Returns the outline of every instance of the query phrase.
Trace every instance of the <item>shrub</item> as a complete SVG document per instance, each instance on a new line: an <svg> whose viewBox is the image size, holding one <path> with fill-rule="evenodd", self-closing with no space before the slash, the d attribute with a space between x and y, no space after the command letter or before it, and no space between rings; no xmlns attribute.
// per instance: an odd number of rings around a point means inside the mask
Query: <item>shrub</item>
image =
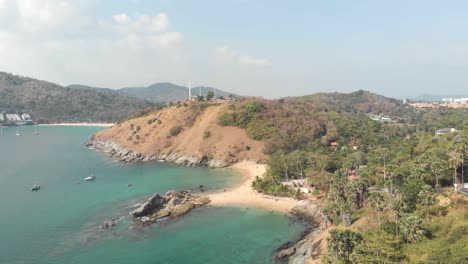
<svg viewBox="0 0 468 264"><path fill-rule="evenodd" d="M136 131L140 131L141 129L142 128L138 125L136 128Z"/></svg>
<svg viewBox="0 0 468 264"><path fill-rule="evenodd" d="M248 144L246 147L247 152L248 151L252 150L251 149L251 148Z"/></svg>
<svg viewBox="0 0 468 264"><path fill-rule="evenodd" d="M176 136L182 132L182 127L179 125L177 125L175 126L170 129L170 135L172 136Z"/></svg>
<svg viewBox="0 0 468 264"><path fill-rule="evenodd" d="M209 130L205 130L203 135L203 139L206 139L210 137L211 136L211 132Z"/></svg>
<svg viewBox="0 0 468 264"><path fill-rule="evenodd" d="M137 134L135 138L137 139L135 140L140 140L140 136L138 135Z"/></svg>
<svg viewBox="0 0 468 264"><path fill-rule="evenodd" d="M163 122L162 121L158 119L157 122L159 125Z"/></svg>
<svg viewBox="0 0 468 264"><path fill-rule="evenodd" d="M261 103L254 101L250 102L249 102L244 105L244 109L248 112L259 112L264 109L265 109L265 106Z"/></svg>
<svg viewBox="0 0 468 264"><path fill-rule="evenodd" d="M257 190L258 192L263 193L270 195L276 196L295 197L296 193L295 191L280 183L278 183L269 178L261 178L257 176L256 177L254 181L253 181L251 185L253 189Z"/></svg>
<svg viewBox="0 0 468 264"><path fill-rule="evenodd" d="M212 105L208 103L201 103L199 106L200 110L202 110L202 111L206 109L208 107Z"/></svg>
<svg viewBox="0 0 468 264"><path fill-rule="evenodd" d="M225 113L227 112L223 113L219 116L218 123L221 126L236 126L236 117L235 113Z"/></svg>
<svg viewBox="0 0 468 264"><path fill-rule="evenodd" d="M392 235L396 235L396 223L391 221L385 221L385 222L381 224L380 229L386 233Z"/></svg>
<svg viewBox="0 0 468 264"><path fill-rule="evenodd" d="M133 139L132 135L131 137L130 135L127 139L127 141L132 141Z"/></svg>

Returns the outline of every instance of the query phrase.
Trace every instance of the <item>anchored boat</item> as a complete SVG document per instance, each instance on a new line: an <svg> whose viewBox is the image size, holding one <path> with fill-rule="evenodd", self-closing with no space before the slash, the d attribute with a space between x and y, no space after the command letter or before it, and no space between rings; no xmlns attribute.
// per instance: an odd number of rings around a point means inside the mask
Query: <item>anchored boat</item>
<svg viewBox="0 0 468 264"><path fill-rule="evenodd" d="M88 181L93 181L97 178L93 175L91 175L87 177L83 180Z"/></svg>

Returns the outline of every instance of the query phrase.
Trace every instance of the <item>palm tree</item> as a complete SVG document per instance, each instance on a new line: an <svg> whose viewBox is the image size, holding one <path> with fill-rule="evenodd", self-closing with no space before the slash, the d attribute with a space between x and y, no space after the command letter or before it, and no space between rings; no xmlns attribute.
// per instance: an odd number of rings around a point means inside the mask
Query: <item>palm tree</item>
<svg viewBox="0 0 468 264"><path fill-rule="evenodd" d="M341 230L337 229L331 229L330 232L330 236L327 240L327 254L331 257L336 261L339 260L343 260L347 263L349 262L350 256L354 249L362 240L362 236L358 233L352 231L348 229Z"/></svg>
<svg viewBox="0 0 468 264"><path fill-rule="evenodd" d="M361 179L350 181L346 184L345 189L345 193L348 201L353 203L356 210L362 208L364 200L364 195L367 190L367 186L365 181Z"/></svg>
<svg viewBox="0 0 468 264"><path fill-rule="evenodd" d="M396 227L396 235L399 235L399 221L405 209L405 205L401 195L399 195L393 200L391 205L395 215Z"/></svg>
<svg viewBox="0 0 468 264"><path fill-rule="evenodd" d="M425 185L418 195L418 199L420 203L426 206L426 221L430 222L429 221L429 207L437 202L434 191L433 190L429 185Z"/></svg>
<svg viewBox="0 0 468 264"><path fill-rule="evenodd" d="M443 172L446 165L445 162L440 159L440 158L433 155L432 154L429 158L429 168L434 176L435 176L435 180L436 182L435 187L436 191L439 191L440 185L439 181L439 177Z"/></svg>
<svg viewBox="0 0 468 264"><path fill-rule="evenodd" d="M406 242L416 242L422 239L425 233L423 228L422 221L417 215L413 214L407 214L402 217L400 224L400 228L401 232Z"/></svg>
<svg viewBox="0 0 468 264"><path fill-rule="evenodd" d="M373 209L377 212L378 218L379 228L381 224L380 217L380 213L384 208L385 204L384 203L384 197L379 193L374 192L370 194L367 200L367 201Z"/></svg>
<svg viewBox="0 0 468 264"><path fill-rule="evenodd" d="M455 190L456 190L456 188L455 184L457 184L457 171L458 167L462 164L462 157L461 153L455 150L452 150L448 153L447 153L449 160L448 160L450 168L452 168L454 171L453 182Z"/></svg>
<svg viewBox="0 0 468 264"><path fill-rule="evenodd" d="M386 163L389 153L388 149L384 148L381 148L376 150L378 156L380 156L383 161L384 169L384 182L386 179Z"/></svg>

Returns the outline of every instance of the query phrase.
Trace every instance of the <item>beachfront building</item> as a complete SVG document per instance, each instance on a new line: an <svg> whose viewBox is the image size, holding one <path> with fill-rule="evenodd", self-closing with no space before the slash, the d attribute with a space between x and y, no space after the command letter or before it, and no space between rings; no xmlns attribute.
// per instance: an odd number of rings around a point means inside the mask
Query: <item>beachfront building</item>
<svg viewBox="0 0 468 264"><path fill-rule="evenodd" d="M21 119L25 121L29 121L32 120L30 115L27 113L25 113L21 115Z"/></svg>

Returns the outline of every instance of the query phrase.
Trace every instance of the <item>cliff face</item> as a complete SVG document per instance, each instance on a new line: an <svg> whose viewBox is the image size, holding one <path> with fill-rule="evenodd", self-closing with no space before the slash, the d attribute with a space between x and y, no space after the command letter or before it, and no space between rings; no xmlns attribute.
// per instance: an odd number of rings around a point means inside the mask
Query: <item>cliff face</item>
<svg viewBox="0 0 468 264"><path fill-rule="evenodd" d="M132 119L95 134L90 144L96 148L101 149L120 160L130 162L134 161L162 159L192 166L199 165L204 165L212 167L223 167L238 161L247 160L258 162L264 162L266 157L263 153L264 142L249 139L244 129L236 127L222 127L217 124L219 113L229 104L202 104L192 102L186 105L175 106L152 113L143 117Z"/></svg>

